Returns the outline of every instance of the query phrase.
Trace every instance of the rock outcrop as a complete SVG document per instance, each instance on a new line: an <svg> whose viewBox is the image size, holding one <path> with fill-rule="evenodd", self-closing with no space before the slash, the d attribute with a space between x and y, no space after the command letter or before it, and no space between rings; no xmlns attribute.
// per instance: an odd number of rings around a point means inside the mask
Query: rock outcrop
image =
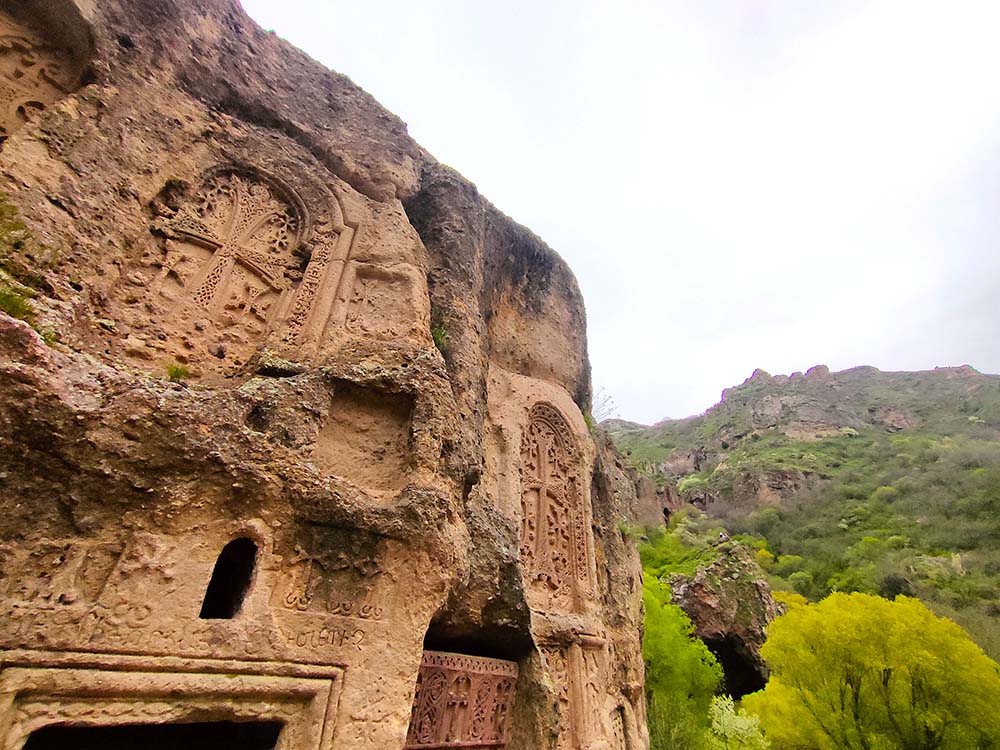
<svg viewBox="0 0 1000 750"><path fill-rule="evenodd" d="M403 123L355 86L252 23L233 0L13 0L0 11L0 191L6 195L0 220L0 559L0 684L8 701L4 743L15 746L33 733L124 731L101 740L152 747L172 729L227 745L348 750L433 747L640 748L646 740L642 687L640 565L620 524L635 517L635 484L584 424L590 396L583 301L570 269L543 242L496 210L466 181L411 141Z"/></svg>
<svg viewBox="0 0 1000 750"><path fill-rule="evenodd" d="M716 548L718 559L709 565L699 568L693 576L673 575L670 581L673 602L684 610L694 625L695 633L716 656L724 671L726 692L736 698L763 688L768 676L767 667L759 652L766 639L766 627L780 613L764 574L744 545L730 541L722 541Z"/></svg>

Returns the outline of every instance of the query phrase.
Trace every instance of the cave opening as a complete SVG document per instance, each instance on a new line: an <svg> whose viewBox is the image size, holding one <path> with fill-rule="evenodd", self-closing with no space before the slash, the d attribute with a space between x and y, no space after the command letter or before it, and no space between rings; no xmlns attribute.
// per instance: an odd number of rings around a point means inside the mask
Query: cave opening
<svg viewBox="0 0 1000 750"><path fill-rule="evenodd" d="M232 619L240 610L252 580L257 552L257 547L254 541L245 537L232 540L224 547L217 560L204 598L200 614L200 619Z"/></svg>
<svg viewBox="0 0 1000 750"><path fill-rule="evenodd" d="M736 701L748 694L763 689L766 683L766 678L761 672L754 659L746 652L739 640L731 637L726 637L717 639L704 639L705 644L716 657L723 671L725 692Z"/></svg>
<svg viewBox="0 0 1000 750"><path fill-rule="evenodd" d="M226 721L167 724L130 724L107 726L76 726L50 725L32 732L24 746L25 750L123 750L138 748L145 750L214 750L222 747L239 748L243 750L272 750L276 745L283 726L281 722L259 721L238 722Z"/></svg>

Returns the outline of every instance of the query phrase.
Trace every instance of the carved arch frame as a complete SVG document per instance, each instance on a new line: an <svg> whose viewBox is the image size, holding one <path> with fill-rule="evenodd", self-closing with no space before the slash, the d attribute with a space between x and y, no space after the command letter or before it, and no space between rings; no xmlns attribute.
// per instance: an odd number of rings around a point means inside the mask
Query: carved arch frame
<svg viewBox="0 0 1000 750"><path fill-rule="evenodd" d="M360 221L350 216L349 208L338 191L313 175L307 165L299 160L288 157L267 161L266 168L243 159L230 157L203 171L197 179L197 188L187 201L196 201L213 179L230 175L265 185L276 199L288 206L297 223L292 254L306 254L308 258L302 277L290 290L290 298L276 320L269 324L267 332L256 345L256 351L267 350L276 355L296 360L309 360L317 354L334 318L336 301L346 295L345 286L351 281L346 270L351 260L354 240L361 226ZM177 235L197 244L197 238L171 227L173 220L168 218L160 227L168 236Z"/></svg>
<svg viewBox="0 0 1000 750"><path fill-rule="evenodd" d="M565 610L550 597L545 596L545 588L550 588L564 601L569 598L569 612L584 613L595 592L594 548L589 510L585 501L585 469L582 452L569 422L557 406L547 401L537 401L529 408L521 444L521 547L522 565L529 579L527 583L529 604L540 612ZM552 556L544 546L553 533L569 537L569 554L566 564L570 579L560 585L555 582L552 560L540 559L540 551ZM561 476L551 477L548 456L541 457L542 446L535 439L541 429L554 438L555 468ZM548 517L549 504L561 498L566 514L565 528L553 528ZM568 595L558 592L559 586L568 586ZM530 508L529 497L534 492L535 506ZM531 466L534 459L539 465Z"/></svg>

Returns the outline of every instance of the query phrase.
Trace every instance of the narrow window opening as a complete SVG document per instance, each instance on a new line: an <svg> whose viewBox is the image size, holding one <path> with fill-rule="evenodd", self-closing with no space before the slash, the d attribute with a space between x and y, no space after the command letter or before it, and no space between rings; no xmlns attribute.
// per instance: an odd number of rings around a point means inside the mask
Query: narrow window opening
<svg viewBox="0 0 1000 750"><path fill-rule="evenodd" d="M239 748L243 750L272 750L276 745L283 725L279 722L240 722L219 721L215 722L177 724L142 724L103 726L47 726L32 732L24 746L25 750L120 750L139 748L146 750L214 750L218 748Z"/></svg>
<svg viewBox="0 0 1000 750"><path fill-rule="evenodd" d="M233 540L224 547L217 560L203 603L200 614L200 619L231 619L239 612L252 579L257 551L256 543L246 537Z"/></svg>

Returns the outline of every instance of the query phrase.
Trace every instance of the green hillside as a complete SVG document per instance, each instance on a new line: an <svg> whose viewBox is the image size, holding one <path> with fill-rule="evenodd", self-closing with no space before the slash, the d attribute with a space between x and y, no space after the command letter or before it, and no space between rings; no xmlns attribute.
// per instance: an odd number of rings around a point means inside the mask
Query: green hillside
<svg viewBox="0 0 1000 750"><path fill-rule="evenodd" d="M665 421L649 427L618 421L604 423L617 444L639 470L669 488L678 508L693 506L718 519L732 533L745 533L757 538L758 558L777 590L795 591L815 601L834 591L858 591L891 597L902 592L916 595L937 612L962 624L994 659L1000 657L1000 378L965 367L910 373L884 373L869 367L832 374L820 366L803 375L773 377L758 371L741 386L727 390L721 402L700 417Z"/></svg>

